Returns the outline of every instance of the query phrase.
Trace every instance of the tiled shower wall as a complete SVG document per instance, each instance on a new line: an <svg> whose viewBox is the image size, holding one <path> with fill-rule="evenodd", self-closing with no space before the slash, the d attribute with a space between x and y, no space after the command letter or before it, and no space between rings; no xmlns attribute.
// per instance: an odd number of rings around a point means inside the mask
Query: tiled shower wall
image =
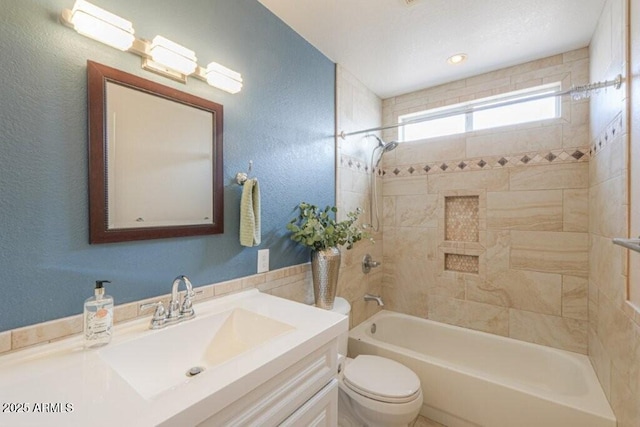
<svg viewBox="0 0 640 427"><path fill-rule="evenodd" d="M371 223L369 206L370 194L370 180L374 174L371 168L371 153L378 143L374 138L361 134L337 139L337 202L339 219L344 219L347 212L361 208L365 212L360 216L362 224ZM381 294L382 276L382 268L373 268L369 274L362 273L362 259L367 252L377 261L382 261L382 232L372 232L373 243L369 241L362 241L355 244L353 250L342 250L342 260L339 278L338 295L348 300L352 306L351 319L351 326L355 326L377 312L379 308L375 302L365 302L363 298L366 293ZM381 100L346 70L337 65L336 74L337 129L346 133L381 126ZM382 217L382 198L380 190L380 214ZM378 188L382 188L381 178L376 178L379 184Z"/></svg>
<svg viewBox="0 0 640 427"><path fill-rule="evenodd" d="M589 102L562 99L562 118L540 122L404 143L388 155L383 165L384 224L383 295L389 309L461 326L587 354L588 224L589 125ZM560 80L563 89L589 82L589 50L584 48L383 101L383 125L397 123L399 115L463 102ZM476 199L477 213L471 212L473 204L453 219L444 204L456 198L461 201ZM447 228L450 223L463 225L462 231L476 228L474 240ZM397 139L397 130L385 131L384 140Z"/></svg>
<svg viewBox="0 0 640 427"><path fill-rule="evenodd" d="M590 238L589 313L589 356L618 420L618 427L640 427L640 313L626 302L628 269L640 269L638 263L628 263L626 250L611 243L613 237L627 237L628 203L628 143L626 82L622 90L601 92L591 99L591 139L593 155L590 164L590 199L589 234ZM625 0L608 0L605 6L590 47L592 80L612 79L618 74L626 75L628 29L627 18L631 18L636 26L640 24L640 15L637 11L627 16L629 3ZM632 0L639 9L640 3L636 0ZM633 46L635 52L639 46Z"/></svg>

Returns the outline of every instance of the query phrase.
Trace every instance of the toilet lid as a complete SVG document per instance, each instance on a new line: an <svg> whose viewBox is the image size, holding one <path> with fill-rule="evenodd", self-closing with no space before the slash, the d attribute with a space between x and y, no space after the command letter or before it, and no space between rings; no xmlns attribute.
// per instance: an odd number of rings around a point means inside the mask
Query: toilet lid
<svg viewBox="0 0 640 427"><path fill-rule="evenodd" d="M346 365L344 372L344 383L358 393L376 400L393 403L400 403L412 400L420 390L420 381L416 374L405 366L392 360L381 357L369 355L360 355Z"/></svg>

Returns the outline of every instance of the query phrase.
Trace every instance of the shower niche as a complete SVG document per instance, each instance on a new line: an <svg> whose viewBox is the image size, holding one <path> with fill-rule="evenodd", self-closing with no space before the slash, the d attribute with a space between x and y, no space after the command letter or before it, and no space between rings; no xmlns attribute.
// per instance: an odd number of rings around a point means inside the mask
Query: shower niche
<svg viewBox="0 0 640 427"><path fill-rule="evenodd" d="M445 196L445 240L450 241L473 242L479 242L479 196Z"/></svg>
<svg viewBox="0 0 640 427"><path fill-rule="evenodd" d="M441 249L443 270L447 272L472 274L477 275L481 273L481 258L484 253L484 247L481 236L484 229L484 219L481 214L484 203L484 194L463 192L458 191L450 194L443 194L441 199L443 207L441 217L441 234L442 240Z"/></svg>

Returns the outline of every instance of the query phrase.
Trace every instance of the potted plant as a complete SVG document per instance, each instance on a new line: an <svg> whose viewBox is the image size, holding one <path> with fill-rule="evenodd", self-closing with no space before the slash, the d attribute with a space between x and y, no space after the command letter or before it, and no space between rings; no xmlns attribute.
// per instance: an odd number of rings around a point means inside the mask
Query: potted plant
<svg viewBox="0 0 640 427"><path fill-rule="evenodd" d="M347 250L352 248L355 243L370 236L356 222L362 210L358 209L354 212L349 212L345 220L338 222L335 218L338 209L334 206L328 206L323 209L302 201L298 206L299 215L288 223L286 227L291 233L291 239L311 249L311 263L315 300L316 306L326 309L332 309L336 292L341 256L339 246L345 246Z"/></svg>

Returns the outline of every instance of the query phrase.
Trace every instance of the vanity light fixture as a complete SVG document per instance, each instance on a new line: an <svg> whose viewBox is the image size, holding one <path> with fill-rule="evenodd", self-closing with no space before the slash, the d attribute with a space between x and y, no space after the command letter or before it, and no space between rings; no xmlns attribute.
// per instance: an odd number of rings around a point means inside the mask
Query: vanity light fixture
<svg viewBox="0 0 640 427"><path fill-rule="evenodd" d="M212 86L233 94L238 93L242 88L243 84L241 74L227 68L215 62L211 62L206 69L198 66L195 52L164 37L158 35L151 41L135 38L134 30L131 22L96 6L84 0L76 0L72 10L64 9L61 14L60 21L66 26L73 28L81 34L123 51L128 51L143 58L142 67L147 70L152 71L186 84L188 76L192 76L204 81Z"/></svg>
<svg viewBox="0 0 640 427"><path fill-rule="evenodd" d="M206 82L210 85L233 94L237 93L242 89L243 83L241 74L223 66L215 62L212 62L208 64L206 71Z"/></svg>
<svg viewBox="0 0 640 427"><path fill-rule="evenodd" d="M152 40L149 52L153 61L166 67L174 70L186 76L192 74L198 66L195 52L162 36L158 35Z"/></svg>
<svg viewBox="0 0 640 427"><path fill-rule="evenodd" d="M462 63L466 61L468 57L467 54L463 53L459 53L451 56L447 59L447 63L451 65L457 65Z"/></svg>
<svg viewBox="0 0 640 427"><path fill-rule="evenodd" d="M79 33L120 50L125 51L131 47L135 39L133 26L131 22L96 6L83 0L76 0L72 10L64 10L62 16L63 22L71 26Z"/></svg>

